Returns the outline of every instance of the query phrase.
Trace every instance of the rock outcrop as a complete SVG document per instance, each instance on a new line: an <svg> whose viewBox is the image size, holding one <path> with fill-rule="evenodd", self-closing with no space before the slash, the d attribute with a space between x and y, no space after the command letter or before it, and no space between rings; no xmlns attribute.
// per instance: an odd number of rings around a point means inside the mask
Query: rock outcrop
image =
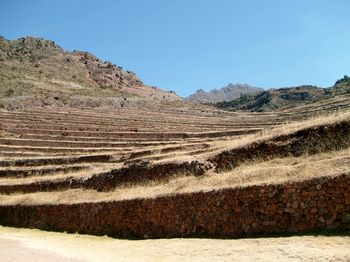
<svg viewBox="0 0 350 262"><path fill-rule="evenodd" d="M90 53L78 51L70 52L63 49L53 41L32 37L26 37L15 40L10 40L0 37L0 108L12 109L27 108L35 106L53 106L90 107L106 107L117 108L127 106L136 107L146 103L150 107L158 103L182 100L175 92L163 90L159 88L146 85L132 72L114 64L109 61L103 61Z"/></svg>
<svg viewBox="0 0 350 262"><path fill-rule="evenodd" d="M145 84L136 76L136 74L130 71L124 71L122 67L116 65L109 61L104 62L95 56L87 52L74 51L72 54L73 58L78 60L86 65L88 72L89 76L95 81L103 88L111 88L134 87L139 87Z"/></svg>

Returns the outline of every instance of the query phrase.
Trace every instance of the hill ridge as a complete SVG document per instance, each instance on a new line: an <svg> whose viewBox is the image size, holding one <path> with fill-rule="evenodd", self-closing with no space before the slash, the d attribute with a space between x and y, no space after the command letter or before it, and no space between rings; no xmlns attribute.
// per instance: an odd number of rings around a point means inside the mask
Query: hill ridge
<svg viewBox="0 0 350 262"><path fill-rule="evenodd" d="M308 104L328 100L340 96L348 96L350 93L350 80L346 75L341 79L337 80L333 86L325 88L309 85L272 89L267 90L254 94L245 94L235 99L228 101L219 101L221 102L211 103L218 108L236 111L237 110L245 110L258 112L265 111L272 111L284 109L297 106L307 106Z"/></svg>
<svg viewBox="0 0 350 262"><path fill-rule="evenodd" d="M0 37L0 104L2 108L21 108L29 106L52 105L67 105L75 107L88 104L92 107L103 105L109 105L121 107L128 103L128 99L152 101L179 101L183 100L172 91L165 91L159 88L146 85L135 73L114 64L110 61L104 61L93 54L85 51L66 51L53 41L31 36L27 36L14 40L10 40Z"/></svg>
<svg viewBox="0 0 350 262"><path fill-rule="evenodd" d="M242 84L236 83L238 84L229 83L228 85L219 89L212 89L211 91L207 92L202 89L197 90L195 93L187 97L186 100L194 102L216 102L230 100L240 97L240 95L245 94L250 94L259 92L264 90L262 88L254 87L247 84Z"/></svg>

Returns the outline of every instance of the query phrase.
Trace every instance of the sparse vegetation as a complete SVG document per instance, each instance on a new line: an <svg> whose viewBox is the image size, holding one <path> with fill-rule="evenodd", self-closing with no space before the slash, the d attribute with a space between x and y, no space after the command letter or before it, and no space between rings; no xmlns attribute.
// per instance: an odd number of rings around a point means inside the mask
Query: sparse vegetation
<svg viewBox="0 0 350 262"><path fill-rule="evenodd" d="M6 90L5 95L6 96L11 96L16 92L11 88L10 88Z"/></svg>
<svg viewBox="0 0 350 262"><path fill-rule="evenodd" d="M340 79L335 82L335 86L341 84L346 83L350 83L350 77L346 75L344 75L344 77Z"/></svg>
<svg viewBox="0 0 350 262"><path fill-rule="evenodd" d="M164 195L176 200L195 194L207 199L208 210L220 208L230 210L220 199L210 204L211 196L228 189L247 190L254 185L264 186L284 192L291 182L308 183L314 179L348 179L350 155L349 147L350 99L346 92L349 86L346 76L333 87L324 89L313 86L303 86L262 91L256 94L241 93L240 97L231 101L217 103L216 107L179 101L174 93L144 86L132 72L124 71L110 62L104 62L86 52L67 53L52 42L33 38L13 41L0 40L1 53L6 61L0 64L1 98L3 102L0 118L2 122L0 144L0 213L12 212L10 205L14 205L18 208L35 208L38 204L45 213L48 203L56 210L58 204L64 203L65 208L74 203L96 203L103 205L112 201L137 201L141 198L154 201L164 201ZM343 225L347 219L336 215L335 221L326 221L330 216L313 217L312 223ZM278 215L284 221L283 212L296 212L300 204L278 200L283 207ZM214 232L209 225L209 232L229 234L214 226ZM295 206L294 210L289 207L284 211L284 204ZM239 112L224 111L220 108L235 110ZM243 221L240 227L251 226ZM7 221L8 216L1 216L2 221ZM248 195L252 203L257 199ZM186 230L180 229L185 235L189 234ZM247 208L246 213L256 210ZM283 228L289 228L288 222ZM253 232L251 227L246 232Z"/></svg>
<svg viewBox="0 0 350 262"><path fill-rule="evenodd" d="M337 80L336 85L330 88L320 88L313 86L301 86L290 88L273 89L261 92L255 95L248 95L229 101L219 102L212 104L218 108L236 111L239 110L245 110L258 112L262 112L274 110L279 110L309 103L313 103L332 98L336 95L341 95L350 91L350 85L346 86L342 86L342 91L339 85L343 83L348 83L348 80Z"/></svg>
<svg viewBox="0 0 350 262"><path fill-rule="evenodd" d="M74 110L72 118L79 114L83 122L72 126L67 118L66 133L61 136L61 131L53 129L49 135L44 132L25 135L21 140L3 137L4 152L10 156L1 165L15 161L12 156L24 156L23 164L27 161L28 169L21 168L23 175L30 171L33 175L27 175L23 178L10 177L0 179L0 192L3 186L12 186L23 185L27 187L35 184L62 183L62 181L77 181L78 185L84 185L80 181L88 180L94 177L102 177L105 172L121 168L121 164L132 167L132 163L136 163L136 171L139 163L146 163L150 161L155 165L170 162L185 162L194 159L210 159L226 150L233 150L264 142L272 142L283 137L293 139L293 135L305 129L326 126L336 123L350 121L350 111L335 112L327 116L322 115L291 123L281 122L278 126L274 126L278 114L266 115L262 118L257 115L236 115L232 120L230 112L219 116L223 131L216 131L219 136L211 141L210 137L211 131L198 138L191 138L191 134L178 136L174 136L172 132L168 133L174 123L184 127L173 126L175 130L179 128L183 131L185 127L193 131L195 119L179 118L179 114L162 113L164 128L163 139L167 137L171 140L166 142L159 141L158 135L154 134L152 141L145 141L141 139L149 137L146 126L155 121L151 115L145 119L149 113L144 112L141 125L144 131L140 131L138 115L140 111L134 111L136 130L129 126L124 128L134 130L124 138L110 137L98 138L99 132L105 133L106 127L101 126L101 121L109 121L116 116L115 113L105 115L101 118L100 112L83 112ZM62 193L58 192L41 193L37 192L29 195L20 195L2 196L0 202L13 201L18 198L25 203L37 203L43 194L48 195L42 200L47 202L50 196L55 196L52 201L71 199L85 201L93 196L96 201L118 199L121 195L125 198L136 197L155 197L160 195L214 189L247 185L251 183L267 183L300 180L325 175L324 169L315 169L311 164L335 166L329 170L329 176L348 171L349 150L339 145L334 145L334 151L326 152L319 150L312 156L306 157L291 157L281 158L281 155L276 155L276 159L267 161L262 158L252 159L248 158L240 166L215 176L212 169L205 177L197 178L187 172L172 175L165 180L152 180L141 183L123 183L115 189L111 188L109 193L94 193L95 191L74 190ZM246 120L248 124L252 120L264 123L271 118L270 128L265 126L259 133L237 136L226 134L222 119L233 125L241 125ZM116 162L104 160L88 172L74 171L69 171L76 163L67 161L73 161L83 154L88 154L94 159L102 155L119 155ZM50 164L67 163L63 171L51 171ZM49 175L44 174L37 177L34 174L40 171L40 166L45 167ZM18 159L15 166L9 170L20 170ZM49 120L55 119L58 115L53 111ZM199 131L204 120L197 120ZM86 140L84 132L95 138ZM75 129L83 133L78 136L74 135ZM113 125L109 124L109 129L118 127L117 123ZM40 126L42 130L46 128L43 121ZM343 133L343 140L348 138L347 133ZM9 151L8 145L15 147ZM83 167L89 167L88 161ZM33 144L38 149L33 151ZM273 177L273 174L278 175L278 179ZM42 115L43 111L34 114ZM34 121L32 127L37 128ZM309 139L304 136L303 141ZM172 117L177 116L178 121ZM229 162L226 167L231 167ZM10 132L16 132L15 128ZM311 146L305 143L305 147ZM13 119L17 118L15 113ZM46 125L56 126L48 123ZM87 121L92 121L90 125ZM287 140L282 143L287 144ZM241 122L237 123L238 118Z"/></svg>
<svg viewBox="0 0 350 262"><path fill-rule="evenodd" d="M27 37L12 41L4 39L0 39L0 57L2 60L0 64L0 93L3 98L9 86L13 88L16 92L6 104L10 108L16 108L20 107L25 108L32 106L34 97L37 100L36 105L43 104L45 101L40 101L42 96L53 98L56 94L60 92L66 95L68 100L77 107L83 107L88 103L90 103L91 97L95 100L94 104L99 105L111 104L110 100L115 98L120 99L124 97L133 97L141 99L142 95L148 97L148 91L153 89L147 86L143 86L134 73L123 71L119 66L114 70L118 71L118 77L124 79L122 87L116 78L106 86L104 82L109 76L101 82L93 80L92 68L88 69L87 65L92 61L97 62L104 66L103 62L92 55L85 52L76 52L70 53L65 51L52 41L31 37ZM163 99L164 91L158 89L152 91L159 100ZM171 94L168 99L178 99L175 94ZM134 83L142 85L136 89ZM116 107L121 104L115 101L114 106ZM21 96L17 101L14 96ZM134 84L128 86L129 82ZM59 105L63 104L57 101ZM86 96L87 101L84 100Z"/></svg>

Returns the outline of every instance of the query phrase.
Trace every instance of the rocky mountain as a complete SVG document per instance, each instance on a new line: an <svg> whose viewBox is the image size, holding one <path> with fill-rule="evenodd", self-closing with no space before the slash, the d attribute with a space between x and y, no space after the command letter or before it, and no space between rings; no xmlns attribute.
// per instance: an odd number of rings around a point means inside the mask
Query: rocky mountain
<svg viewBox="0 0 350 262"><path fill-rule="evenodd" d="M194 102L216 102L221 101L232 100L241 96L241 95L248 94L252 94L263 91L263 89L262 88L254 87L251 86L246 84L234 84L230 83L230 84L222 88L217 90L217 89L212 90L209 92L207 92L202 89L197 90L195 93L186 98L186 100Z"/></svg>
<svg viewBox="0 0 350 262"><path fill-rule="evenodd" d="M182 99L173 92L164 91L158 88L145 85L134 73L114 64L109 61L103 61L91 53L79 51L67 52L53 41L32 37L26 37L11 41L0 36L0 106L8 108L25 106L26 104L35 106L46 105L93 106L109 105L118 106L123 106L131 102L148 101L181 101Z"/></svg>
<svg viewBox="0 0 350 262"><path fill-rule="evenodd" d="M280 110L285 108L317 102L338 96L343 96L341 95L350 96L350 79L348 76L344 76L344 78L337 80L333 86L328 88L323 88L307 85L295 87L272 89L255 94L248 94L242 95L238 98L228 101L224 101L213 103L212 104L218 108L232 110L245 110L258 112Z"/></svg>

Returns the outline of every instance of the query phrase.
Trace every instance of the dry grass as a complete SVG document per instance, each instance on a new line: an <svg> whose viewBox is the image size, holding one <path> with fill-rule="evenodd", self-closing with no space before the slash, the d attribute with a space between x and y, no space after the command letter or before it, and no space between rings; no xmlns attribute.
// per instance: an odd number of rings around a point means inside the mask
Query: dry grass
<svg viewBox="0 0 350 262"><path fill-rule="evenodd" d="M284 124L264 129L260 132L253 134L248 135L240 136L231 140L221 141L216 141L211 143L221 148L218 150L209 155L217 154L221 149L225 149L236 148L245 146L254 142L260 142L264 141L271 140L279 136L288 135L303 129L325 125L327 125L343 121L350 121L350 111L340 112L334 112L330 114L313 117L300 121L287 122Z"/></svg>
<svg viewBox="0 0 350 262"><path fill-rule="evenodd" d="M200 177L186 176L186 174L179 174L165 182L153 181L140 185L127 185L117 188L113 191L104 193L79 189L60 192L41 192L26 194L13 194L9 196L0 195L0 204L40 204L49 203L53 204L64 203L109 201L139 198L152 198L167 195L191 192L218 190L225 188L240 187L265 184L293 182L321 176L333 176L350 172L350 149L332 152L307 157L275 159L270 161L245 164L229 172L217 174L213 173ZM162 156L168 157L158 162L173 161L171 162L202 159L226 149L243 146L253 142L264 141L283 135L287 135L302 129L344 121L350 121L350 110L317 117L298 122L293 122L267 129L259 133L226 140L218 140L205 142L211 146L205 154L185 155L179 152L175 152L160 154L156 152L148 157ZM68 177L88 177L94 172L75 172L77 173L57 174L40 177L34 177L18 179L1 179L0 183L8 185L46 181L56 179L64 179ZM101 170L106 170L109 165L101 165ZM166 147L157 145L152 149L160 149Z"/></svg>
<svg viewBox="0 0 350 262"><path fill-rule="evenodd" d="M45 175L39 176L33 176L22 178L9 178L3 177L5 178L0 178L0 185L14 185L27 184L39 182L44 182L62 180L66 180L72 178L76 178L87 179L92 176L103 172L107 172L113 169L117 169L123 166L119 163L114 164L104 163L106 164L98 163L94 163L94 164L86 166L88 168L83 170L66 172L60 171Z"/></svg>
<svg viewBox="0 0 350 262"><path fill-rule="evenodd" d="M44 168L46 169L53 168L57 168L57 165L48 165L44 166L12 166L0 167L1 172L2 171L11 170L40 170ZM63 165L59 167L83 167L87 168L91 166L83 163L81 164Z"/></svg>
<svg viewBox="0 0 350 262"><path fill-rule="evenodd" d="M57 192L42 192L26 194L0 195L0 203L4 205L23 204L47 204L89 202L112 201L140 198L153 198L166 195L187 193L191 192L220 190L226 188L243 187L252 185L275 184L294 182L324 176L336 176L342 173L350 173L350 149L341 151L333 152L316 155L297 158L293 157L281 159L275 159L270 161L258 163L251 163L240 167L229 172L216 174L214 173L201 177L197 177L182 175L173 178L166 182L153 181L142 185L130 185L117 188L111 192L98 192L91 190L84 190L80 189Z"/></svg>

